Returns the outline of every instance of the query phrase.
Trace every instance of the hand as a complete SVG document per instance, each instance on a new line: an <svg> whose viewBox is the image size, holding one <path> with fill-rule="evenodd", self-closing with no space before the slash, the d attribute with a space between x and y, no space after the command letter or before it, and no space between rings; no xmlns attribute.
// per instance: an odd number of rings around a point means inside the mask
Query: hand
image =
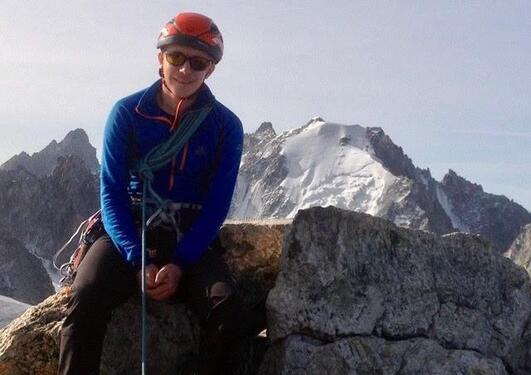
<svg viewBox="0 0 531 375"><path fill-rule="evenodd" d="M161 268L156 275L155 282L155 289L152 290L152 295L149 295L154 299L159 300L163 300L169 297L175 293L178 287L181 278L183 273L182 269L178 266L172 263L169 263Z"/></svg>
<svg viewBox="0 0 531 375"><path fill-rule="evenodd" d="M159 271L158 267L152 264L148 264L145 269L146 273L146 290L149 290L150 288L154 288L156 284L155 279L156 281L156 276ZM137 281L139 288L141 288L142 284L142 270L139 270L136 275Z"/></svg>
<svg viewBox="0 0 531 375"><path fill-rule="evenodd" d="M159 269L153 265L146 266L146 292L149 297L155 300L161 301L166 299L176 292L180 280L182 276L182 269L178 266L172 263L170 263ZM141 279L142 275L140 270L137 274L137 279L141 286Z"/></svg>

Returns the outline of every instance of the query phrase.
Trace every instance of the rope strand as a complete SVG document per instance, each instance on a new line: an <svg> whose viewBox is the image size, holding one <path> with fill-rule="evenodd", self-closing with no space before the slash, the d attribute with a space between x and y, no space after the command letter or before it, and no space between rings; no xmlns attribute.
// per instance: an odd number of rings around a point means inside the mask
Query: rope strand
<svg viewBox="0 0 531 375"><path fill-rule="evenodd" d="M190 113L186 116L181 124L166 142L162 143L150 150L142 160L137 161L135 168L137 173L143 182L142 205L142 260L141 264L142 272L141 288L142 300L142 375L147 375L147 353L148 349L147 342L148 333L147 314L146 283L146 255L147 251L146 244L146 233L147 225L146 221L147 213L147 202L148 196L152 198L158 207L157 211L159 215L167 213L169 208L168 201L163 199L155 190L152 185L154 177L154 173L169 163L188 141L212 109L212 105L207 105L199 110ZM154 217L156 215L151 215L150 222Z"/></svg>

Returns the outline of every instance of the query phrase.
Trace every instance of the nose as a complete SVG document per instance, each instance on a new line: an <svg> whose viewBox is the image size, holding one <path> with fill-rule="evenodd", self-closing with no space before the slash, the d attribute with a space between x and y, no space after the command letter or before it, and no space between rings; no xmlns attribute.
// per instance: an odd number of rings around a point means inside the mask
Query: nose
<svg viewBox="0 0 531 375"><path fill-rule="evenodd" d="M179 68L179 72L185 73L189 71L191 71L191 69L190 65L189 60L186 60Z"/></svg>

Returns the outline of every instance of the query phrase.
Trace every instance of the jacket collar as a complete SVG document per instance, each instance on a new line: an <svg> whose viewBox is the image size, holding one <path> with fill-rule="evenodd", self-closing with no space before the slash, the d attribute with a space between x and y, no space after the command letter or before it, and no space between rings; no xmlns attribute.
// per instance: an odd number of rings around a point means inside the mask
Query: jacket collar
<svg viewBox="0 0 531 375"><path fill-rule="evenodd" d="M135 109L140 114L147 117L154 118L164 117L168 119L170 116L159 107L156 101L156 95L161 90L162 84L162 80L160 79L146 89L139 100ZM198 90L198 94L194 102L183 114L200 108L207 104L213 103L216 99L206 84L203 84Z"/></svg>

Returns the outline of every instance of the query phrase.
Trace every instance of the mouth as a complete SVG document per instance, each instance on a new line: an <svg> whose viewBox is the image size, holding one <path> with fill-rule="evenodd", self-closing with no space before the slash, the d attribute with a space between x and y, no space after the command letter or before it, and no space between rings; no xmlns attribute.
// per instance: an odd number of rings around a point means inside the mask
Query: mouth
<svg viewBox="0 0 531 375"><path fill-rule="evenodd" d="M178 78L174 78L173 80L178 83L180 84L187 85L193 83L193 80L189 80Z"/></svg>

